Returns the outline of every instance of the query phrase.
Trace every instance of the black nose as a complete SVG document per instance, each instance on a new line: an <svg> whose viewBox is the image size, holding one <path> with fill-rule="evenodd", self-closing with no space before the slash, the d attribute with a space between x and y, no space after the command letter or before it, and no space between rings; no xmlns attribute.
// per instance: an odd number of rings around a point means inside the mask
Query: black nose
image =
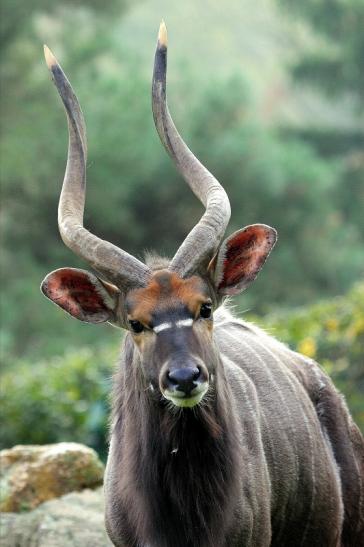
<svg viewBox="0 0 364 547"><path fill-rule="evenodd" d="M195 367L186 367L172 370L167 373L167 377L168 387L173 390L184 392L188 396L194 388L198 385L201 372L199 368Z"/></svg>

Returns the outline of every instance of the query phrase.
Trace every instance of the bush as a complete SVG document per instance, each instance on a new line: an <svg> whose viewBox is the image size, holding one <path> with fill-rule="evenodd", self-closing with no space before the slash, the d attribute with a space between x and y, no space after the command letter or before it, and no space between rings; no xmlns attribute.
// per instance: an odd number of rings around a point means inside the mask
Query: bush
<svg viewBox="0 0 364 547"><path fill-rule="evenodd" d="M111 387L112 363L116 361L116 352L107 348L92 353L87 349L69 352L63 356L36 363L20 362L12 369L5 372L1 384L2 429L1 440L1 447L9 447L16 444L41 444L65 441L72 441L84 443L96 449L102 457L106 454L107 421L109 412L108 397Z"/></svg>

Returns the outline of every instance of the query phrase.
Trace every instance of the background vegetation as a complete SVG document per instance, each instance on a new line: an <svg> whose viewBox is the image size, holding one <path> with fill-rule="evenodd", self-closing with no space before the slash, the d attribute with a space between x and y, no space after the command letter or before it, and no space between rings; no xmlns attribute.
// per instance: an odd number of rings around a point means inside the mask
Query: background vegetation
<svg viewBox="0 0 364 547"><path fill-rule="evenodd" d="M203 211L177 174L161 146L154 130L150 106L150 81L157 28L163 16L169 29L169 101L176 123L196 154L223 183L232 201L233 212L229 232L250 223L263 222L277 227L280 239L261 276L238 303L256 316L269 313L263 323L300 351L311 352L327 368L346 395L358 422L363 426L364 393L363 290L359 283L364 274L364 32L364 4L355 0L288 0L231 0L224 7L216 0L178 2L109 0L45 1L5 0L2 7L1 25L3 104L1 114L2 206L1 229L1 345L5 425L2 445L78 438L102 449L109 382L120 334L106 326L90 326L73 321L39 295L39 283L50 270L67 265L86 267L62 245L56 225L57 203L65 166L67 135L64 113L42 59L42 43L47 43L58 57L79 96L86 117L89 141L88 188L85 223L92 231L141 257L145 248L171 255Z"/></svg>

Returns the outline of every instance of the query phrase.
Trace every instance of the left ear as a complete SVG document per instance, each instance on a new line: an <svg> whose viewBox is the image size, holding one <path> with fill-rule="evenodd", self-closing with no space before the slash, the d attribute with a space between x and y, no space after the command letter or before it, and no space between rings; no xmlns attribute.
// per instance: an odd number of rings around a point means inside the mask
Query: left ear
<svg viewBox="0 0 364 547"><path fill-rule="evenodd" d="M209 271L215 285L217 292L221 295L234 295L239 293L246 289L249 284L255 279L270 253L277 239L277 233L275 229L263 224L254 224L239 230L224 240L218 252L212 260L209 266Z"/></svg>

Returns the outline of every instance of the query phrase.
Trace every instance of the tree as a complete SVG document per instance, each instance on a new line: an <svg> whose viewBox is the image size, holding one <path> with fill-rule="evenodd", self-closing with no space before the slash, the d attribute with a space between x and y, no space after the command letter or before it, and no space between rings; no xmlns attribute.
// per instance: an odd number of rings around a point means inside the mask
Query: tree
<svg viewBox="0 0 364 547"><path fill-rule="evenodd" d="M313 50L303 54L293 68L293 77L298 81L304 81L324 91L330 96L349 94L355 97L357 102L357 109L364 110L364 3L360 0L304 0L279 0L283 5L293 13L307 21L317 35L322 38Z"/></svg>
<svg viewBox="0 0 364 547"><path fill-rule="evenodd" d="M19 36L28 30L32 23L34 17L40 14L57 15L60 3L55 0L33 0L29 1L21 0L3 0L1 8L0 37L0 43L4 56L4 50L17 40ZM63 0L62 5L76 10L81 7L94 11L105 16L112 16L116 10L121 13L125 7L125 0Z"/></svg>
<svg viewBox="0 0 364 547"><path fill-rule="evenodd" d="M335 186L334 197L335 205L341 216L344 223L355 225L364 246L364 224L362 220L362 204L364 200L364 67L364 2L360 0L307 0L303 2L299 0L278 0L292 14L301 18L308 24L312 32L310 48L300 54L298 59L290 69L294 83L313 87L325 94L328 101L340 98L345 110L352 119L343 127L334 123L328 127L306 127L302 130L290 131L297 137L304 140L314 146L318 153L328 161L335 161L340 172L339 177L340 182ZM336 108L341 106L337 103L333 109L333 115Z"/></svg>

